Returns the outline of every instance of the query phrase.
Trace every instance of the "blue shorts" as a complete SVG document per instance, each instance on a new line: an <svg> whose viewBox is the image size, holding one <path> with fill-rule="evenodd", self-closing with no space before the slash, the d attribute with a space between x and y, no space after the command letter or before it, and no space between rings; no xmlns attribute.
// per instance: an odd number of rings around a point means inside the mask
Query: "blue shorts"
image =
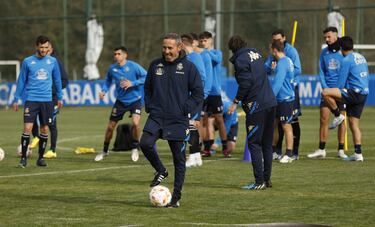
<svg viewBox="0 0 375 227"><path fill-rule="evenodd" d="M54 106L52 101L50 102L48 102L26 101L24 107L24 123L34 123L38 115L39 121L41 126L46 125L52 124L53 122L53 116Z"/></svg>
<svg viewBox="0 0 375 227"><path fill-rule="evenodd" d="M141 111L142 107L141 100L139 100L127 106L120 101L118 100L116 100L111 112L110 119L111 121L115 121L117 122L123 119L124 114L128 111L132 114L136 114L141 115Z"/></svg>
<svg viewBox="0 0 375 227"><path fill-rule="evenodd" d="M279 102L276 109L276 118L280 120L280 123L285 124L291 124L291 123L293 119L293 115L294 101L291 101L287 102Z"/></svg>
<svg viewBox="0 0 375 227"><path fill-rule="evenodd" d="M354 90L350 89L340 89L343 103L346 104L346 108L347 116L351 117L355 117L359 119L363 110L367 97L367 95L363 95L359 93L356 93Z"/></svg>

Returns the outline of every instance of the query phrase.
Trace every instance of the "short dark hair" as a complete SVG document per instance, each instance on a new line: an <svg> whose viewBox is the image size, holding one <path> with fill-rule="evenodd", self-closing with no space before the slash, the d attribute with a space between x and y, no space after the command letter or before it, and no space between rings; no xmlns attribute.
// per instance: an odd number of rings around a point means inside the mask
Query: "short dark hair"
<svg viewBox="0 0 375 227"><path fill-rule="evenodd" d="M169 34L165 35L163 39L170 39L175 40L177 44L181 44L182 42L180 35L176 33L167 33Z"/></svg>
<svg viewBox="0 0 375 227"><path fill-rule="evenodd" d="M44 44L51 41L49 39L47 36L41 35L37 37L35 43L38 47L39 44Z"/></svg>
<svg viewBox="0 0 375 227"><path fill-rule="evenodd" d="M120 50L125 53L128 53L128 49L126 47L122 46L117 46L119 47L115 47L113 50L115 51Z"/></svg>
<svg viewBox="0 0 375 227"><path fill-rule="evenodd" d="M192 36L189 34L183 34L182 36L181 34L181 39L183 43L187 43L187 44L191 45L193 44L193 40L194 40Z"/></svg>
<svg viewBox="0 0 375 227"><path fill-rule="evenodd" d="M198 33L190 32L192 33L188 33L191 35L193 39L194 40L198 40L199 38L197 34Z"/></svg>
<svg viewBox="0 0 375 227"><path fill-rule="evenodd" d="M323 34L330 32L338 33L338 29L335 27L329 26L331 27L327 27L327 28L323 30Z"/></svg>
<svg viewBox="0 0 375 227"><path fill-rule="evenodd" d="M280 34L282 37L285 37L285 33L283 29L276 29L273 33L272 31L272 36Z"/></svg>
<svg viewBox="0 0 375 227"><path fill-rule="evenodd" d="M214 37L211 35L213 34L207 31L205 31L199 34L199 39L206 39Z"/></svg>
<svg viewBox="0 0 375 227"><path fill-rule="evenodd" d="M235 35L231 37L228 42L228 47L232 52L233 53L237 52L240 49L247 46L246 40L245 42L239 35Z"/></svg>
<svg viewBox="0 0 375 227"><path fill-rule="evenodd" d="M348 51L353 50L353 40L352 38L348 36L345 36L340 38L340 46L343 51Z"/></svg>
<svg viewBox="0 0 375 227"><path fill-rule="evenodd" d="M279 40L274 40L271 44L271 48L274 49L275 49L279 52L284 52L284 43Z"/></svg>

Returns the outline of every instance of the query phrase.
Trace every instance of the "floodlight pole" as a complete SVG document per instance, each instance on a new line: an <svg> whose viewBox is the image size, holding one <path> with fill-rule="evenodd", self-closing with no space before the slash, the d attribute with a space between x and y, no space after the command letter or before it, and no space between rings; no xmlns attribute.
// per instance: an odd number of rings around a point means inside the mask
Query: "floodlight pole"
<svg viewBox="0 0 375 227"><path fill-rule="evenodd" d="M127 0L122 0L121 3L121 16L122 14L121 19L121 39L120 41L121 45L125 45L125 15L124 17L125 11L125 1Z"/></svg>
<svg viewBox="0 0 375 227"><path fill-rule="evenodd" d="M206 6L206 2L205 0L201 0L201 30L200 28L201 32L205 30L205 16Z"/></svg>
<svg viewBox="0 0 375 227"><path fill-rule="evenodd" d="M221 16L221 0L216 0L216 27L215 48L217 49L221 49Z"/></svg>
<svg viewBox="0 0 375 227"><path fill-rule="evenodd" d="M68 57L69 53L68 40L68 31L67 14L67 0L63 0L63 33L64 41L63 39L64 57L64 65L66 70L67 70L69 76L69 62Z"/></svg>

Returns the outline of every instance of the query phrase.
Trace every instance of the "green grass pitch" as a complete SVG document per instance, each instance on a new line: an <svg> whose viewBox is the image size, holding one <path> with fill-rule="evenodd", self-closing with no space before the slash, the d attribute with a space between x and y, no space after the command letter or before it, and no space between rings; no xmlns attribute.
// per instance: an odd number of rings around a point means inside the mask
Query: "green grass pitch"
<svg viewBox="0 0 375 227"><path fill-rule="evenodd" d="M22 128L22 110L16 113L10 110L0 109L0 147L5 150L6 156L0 163L0 226L245 226L252 223L310 223L334 226L375 226L375 108L366 108L362 116L361 125L363 136L363 150L365 159L363 163L347 162L336 159L336 130L330 132L329 141L327 145L328 157L323 160L308 160L305 155L317 148L318 142L319 116L318 108L304 108L301 123L302 134L300 150L300 159L290 164L280 164L274 161L272 178L273 188L257 192L242 190L241 186L253 180L251 164L242 162L245 134L243 117L240 118L239 141L232 159L223 159L219 153L209 159L205 159L202 167L187 170L180 209L165 209L151 207L148 197L149 184L153 177L153 170L142 154L137 164L130 161L130 152L122 153L113 152L102 162L94 163L95 154L77 155L73 152L77 146L93 147L99 152L102 147L104 134L110 111L110 107L81 107L77 108L65 107L58 117L59 138L57 159L47 160L48 168L35 167L36 150L26 169L15 168L20 159L16 155L16 148L19 144ZM171 189L173 185L173 168L170 151L165 142L158 142L158 151L171 174L163 184ZM352 136L349 132L349 154L353 153ZM142 121L147 117L144 113Z"/></svg>

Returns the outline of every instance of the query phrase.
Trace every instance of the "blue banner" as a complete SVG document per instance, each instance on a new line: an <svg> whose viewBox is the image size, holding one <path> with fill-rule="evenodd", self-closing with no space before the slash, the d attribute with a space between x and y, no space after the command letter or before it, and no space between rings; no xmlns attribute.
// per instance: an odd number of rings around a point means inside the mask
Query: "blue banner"
<svg viewBox="0 0 375 227"><path fill-rule="evenodd" d="M96 81L70 81L66 89L63 90L63 101L65 106L112 106L116 100L115 87L113 84L103 100L100 100L99 93L104 82L104 80L98 80ZM318 106L320 102L321 85L319 81L319 77L314 75L310 76L306 75L300 77L301 79L299 92L302 106ZM16 88L16 83L0 83L0 106L11 105L13 101ZM222 87L230 99L233 99L237 91L238 86L233 76L228 78L223 78L222 83ZM375 74L370 74L370 80L369 85L370 93L367 99L366 105L375 106Z"/></svg>

